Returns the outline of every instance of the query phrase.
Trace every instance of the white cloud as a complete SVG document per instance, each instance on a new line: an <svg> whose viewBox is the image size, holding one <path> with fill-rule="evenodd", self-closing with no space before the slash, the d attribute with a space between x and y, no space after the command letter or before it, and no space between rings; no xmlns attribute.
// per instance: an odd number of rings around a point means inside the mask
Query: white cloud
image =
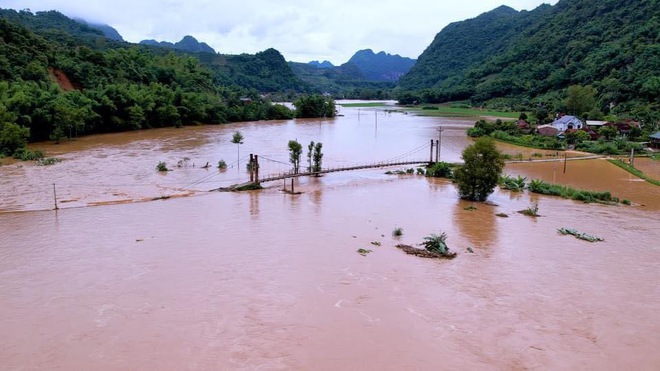
<svg viewBox="0 0 660 371"><path fill-rule="evenodd" d="M207 0L3 0L0 7L18 9L28 8L34 11L57 10L69 16L107 24L117 29L127 41L136 42L145 39L176 42L186 35L191 35L210 45L219 52L228 54L253 53L272 47L278 50L289 60L304 62L312 60L329 60L335 64L345 63L356 51L367 48L413 58L418 57L441 29L449 23L475 17L504 4L519 10L530 10L545 2L553 5L558 0L447 0L440 2L418 1L370 0L345 4L328 0L297 0L282 2L267 0L245 0L241 1Z"/></svg>

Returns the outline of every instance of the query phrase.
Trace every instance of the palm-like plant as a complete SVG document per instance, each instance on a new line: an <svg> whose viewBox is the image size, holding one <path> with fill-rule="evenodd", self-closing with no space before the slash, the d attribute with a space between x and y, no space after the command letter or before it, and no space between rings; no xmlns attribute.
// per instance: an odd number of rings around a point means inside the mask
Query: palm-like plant
<svg viewBox="0 0 660 371"><path fill-rule="evenodd" d="M421 244L427 251L442 254L448 254L448 248L446 244L447 235L443 231L440 235L434 234L424 237L424 241Z"/></svg>

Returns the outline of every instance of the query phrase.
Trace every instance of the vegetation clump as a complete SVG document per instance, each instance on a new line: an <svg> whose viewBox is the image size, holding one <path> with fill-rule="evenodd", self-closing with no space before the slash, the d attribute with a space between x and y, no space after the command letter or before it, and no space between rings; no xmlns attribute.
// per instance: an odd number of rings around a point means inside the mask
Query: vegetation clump
<svg viewBox="0 0 660 371"><path fill-rule="evenodd" d="M533 204L529 207L523 210L517 211L520 213L527 216L536 217L540 216L538 213L539 208L537 203Z"/></svg>
<svg viewBox="0 0 660 371"><path fill-rule="evenodd" d="M529 182L528 188L530 192L548 195L552 195L575 200L582 201L586 203L594 202L609 203L613 203L620 202L618 198L612 196L610 192L600 192L584 190L578 190L570 187L554 184L544 182L543 180L536 179Z"/></svg>
<svg viewBox="0 0 660 371"><path fill-rule="evenodd" d="M55 158L39 158L41 159L37 160L37 165L40 166L46 166L53 165L62 161L61 159Z"/></svg>
<svg viewBox="0 0 660 371"><path fill-rule="evenodd" d="M524 190L526 185L527 178L519 175L515 178L514 178L509 175L505 175L499 178L499 185L501 189L509 190L515 192L520 192Z"/></svg>
<svg viewBox="0 0 660 371"><path fill-rule="evenodd" d="M426 169L425 175L428 177L438 177L447 178L451 179L453 175L452 165L448 163L440 161L441 162L436 162L432 165Z"/></svg>
<svg viewBox="0 0 660 371"><path fill-rule="evenodd" d="M450 251L446 244L447 235L443 231L440 235L434 234L425 237L423 242L420 245L425 249L420 249L409 245L401 244L395 246L407 254L427 258L439 258L452 259L456 257L456 252Z"/></svg>
<svg viewBox="0 0 660 371"><path fill-rule="evenodd" d="M574 229L568 228L560 228L557 230L559 234L564 235L572 235L577 238L583 240L585 240L591 242L595 242L604 241L604 239L586 233L580 232Z"/></svg>
<svg viewBox="0 0 660 371"><path fill-rule="evenodd" d="M504 218L508 218L509 216L508 214L504 213L497 213L496 216L499 217Z"/></svg>
<svg viewBox="0 0 660 371"><path fill-rule="evenodd" d="M260 190L264 188L258 183L249 183L244 185L233 188L232 190L237 191L243 191Z"/></svg>
<svg viewBox="0 0 660 371"><path fill-rule="evenodd" d="M403 235L403 229L400 227L395 227L393 231L392 232L392 236L397 237L399 237Z"/></svg>
<svg viewBox="0 0 660 371"><path fill-rule="evenodd" d="M156 169L157 171L162 172L166 172L171 170L167 168L166 162L162 161L161 161L157 164Z"/></svg>
<svg viewBox="0 0 660 371"><path fill-rule="evenodd" d="M227 169L227 163L223 160L219 160L217 167L218 169L223 170Z"/></svg>
<svg viewBox="0 0 660 371"><path fill-rule="evenodd" d="M371 250L361 248L356 251L359 255L365 256L373 251Z"/></svg>

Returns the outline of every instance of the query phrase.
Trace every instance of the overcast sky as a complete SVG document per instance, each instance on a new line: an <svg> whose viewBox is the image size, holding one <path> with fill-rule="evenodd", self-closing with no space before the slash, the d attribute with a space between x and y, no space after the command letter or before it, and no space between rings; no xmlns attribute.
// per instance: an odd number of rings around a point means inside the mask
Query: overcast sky
<svg viewBox="0 0 660 371"><path fill-rule="evenodd" d="M118 30L125 40L136 43L144 39L155 39L159 41L179 41L184 35L191 35L213 47L218 53L229 54L254 53L272 47L281 52L288 61L304 62L329 60L336 65L344 63L359 49L373 49L416 59L431 42L436 34L449 23L475 17L501 5L507 5L517 10L531 10L543 3L556 4L557 0L378 0L355 0L350 2L322 0L138 0L0 0L0 8L29 9L33 12L45 10L57 10L68 16L107 24Z"/></svg>

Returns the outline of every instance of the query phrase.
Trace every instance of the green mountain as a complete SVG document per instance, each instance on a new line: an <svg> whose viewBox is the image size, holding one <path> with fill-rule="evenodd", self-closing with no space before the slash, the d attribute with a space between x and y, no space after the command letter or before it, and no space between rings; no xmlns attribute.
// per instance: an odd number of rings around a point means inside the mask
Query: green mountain
<svg viewBox="0 0 660 371"><path fill-rule="evenodd" d="M154 46L156 46L174 49L195 53L202 52L207 53L211 53L216 54L215 50L206 43L197 41L193 36L188 35L183 37L181 41L174 43L163 41L159 42L155 40L144 40L140 41L140 44Z"/></svg>
<svg viewBox="0 0 660 371"><path fill-rule="evenodd" d="M253 55L246 54L236 55L228 55L201 53L198 57L202 63L214 72L214 83L221 85L235 85L256 90L263 93L272 92L304 92L309 90L309 86L297 77L279 51L271 48Z"/></svg>
<svg viewBox="0 0 660 371"><path fill-rule="evenodd" d="M103 35L109 39L122 42L125 41L118 31L112 27L106 24L102 24L89 22L83 19L73 19L79 23L85 24L94 29L101 31Z"/></svg>
<svg viewBox="0 0 660 371"><path fill-rule="evenodd" d="M216 56L209 53L189 53L110 40L99 31L69 19L56 12L32 13L0 10L0 157L19 153L26 141L53 140L57 141L80 135L200 123L220 123L232 121L248 121L291 117L291 112L283 106L274 106L260 97L259 91L230 83L224 84L218 74L192 55ZM270 50L245 59L259 60L260 73L269 68L274 71L287 70L291 79L292 73L278 51ZM234 68L247 68L244 74L253 73L244 65L253 66L250 62L235 62L227 64ZM234 81L240 80L236 74L228 77Z"/></svg>
<svg viewBox="0 0 660 371"><path fill-rule="evenodd" d="M295 76L306 83L311 91L331 94L337 97L355 99L390 99L394 84L389 82L377 81L369 81L362 73L356 64L350 62L334 67L327 67L319 65L307 63L288 62L289 65Z"/></svg>
<svg viewBox="0 0 660 371"><path fill-rule="evenodd" d="M400 80L399 89L404 92L419 92L418 96L421 100L437 102L468 99L477 104L499 102L513 109L543 103L560 111L567 88L572 85L591 86L596 89L598 108L603 112L621 113L627 112L640 117L658 117L660 90L660 6L659 0L561 0L554 6L543 5L532 11L517 12L510 8L502 7L470 20L454 23L442 30L420 57L415 67Z"/></svg>
<svg viewBox="0 0 660 371"><path fill-rule="evenodd" d="M348 62L354 64L365 78L370 81L377 81L396 82L404 75L409 72L411 68L415 65L416 60L386 53L382 51L376 54L370 49L365 49L357 52L352 56Z"/></svg>

